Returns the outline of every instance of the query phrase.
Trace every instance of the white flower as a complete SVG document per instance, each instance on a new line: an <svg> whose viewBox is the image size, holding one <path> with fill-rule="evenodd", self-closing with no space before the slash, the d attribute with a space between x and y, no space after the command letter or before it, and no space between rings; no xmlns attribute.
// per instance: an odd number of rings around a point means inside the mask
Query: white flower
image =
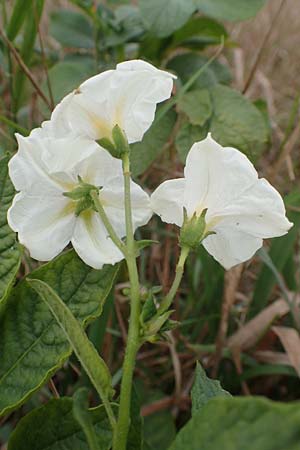
<svg viewBox="0 0 300 450"><path fill-rule="evenodd" d="M206 139L193 145L188 155L184 172L184 178L166 181L159 186L153 194L151 200L153 210L160 216L163 221L181 226L183 222L183 210L185 206L188 217L192 217L195 212L199 216L207 208L205 217L206 225L206 232L215 232L204 239L203 244L207 251L222 265L227 269L235 265L250 259L263 243L263 239L285 235L292 225L285 216L285 209L283 201L279 193L263 178L259 179L256 170L244 154L233 148L228 147L224 148L212 139L210 134Z"/></svg>
<svg viewBox="0 0 300 450"><path fill-rule="evenodd" d="M103 138L111 138L112 130L116 124L124 131L129 143L141 141L144 134L152 124L155 115L156 105L170 97L173 86L173 74L160 70L141 60L134 60L119 63L115 70L109 70L92 77L84 82L76 90L65 97L52 113L51 120L43 123L41 128L34 132L48 136L63 137L69 132L97 140Z"/></svg>
<svg viewBox="0 0 300 450"><path fill-rule="evenodd" d="M78 254L89 266L99 269L105 264L113 264L123 259L123 255L109 237L107 231L98 214L90 207L76 216L75 210L78 203L64 195L78 186L78 175L85 182L100 187L99 198L108 217L120 238L125 236L125 223L122 163L93 141L79 137L71 137L56 139L46 137L40 139L34 134L28 138L17 135L19 147L17 154L9 162L9 173L16 190L20 191L15 197L8 214L8 222L12 229L17 232L21 243L28 248L32 257L42 261L50 260L60 253L70 241ZM131 182L132 207L134 228L146 224L152 215L149 197L136 183Z"/></svg>

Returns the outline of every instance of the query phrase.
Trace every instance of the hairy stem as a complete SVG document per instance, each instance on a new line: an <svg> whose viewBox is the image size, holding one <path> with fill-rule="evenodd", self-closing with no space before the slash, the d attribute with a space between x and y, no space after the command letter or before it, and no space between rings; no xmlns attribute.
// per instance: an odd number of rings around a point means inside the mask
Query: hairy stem
<svg viewBox="0 0 300 450"><path fill-rule="evenodd" d="M131 205L130 182L130 169L129 154L125 153L123 157L124 184L126 229L126 247L127 245L126 260L129 274L130 286L131 308L127 344L123 367L123 375L121 385L121 389L119 413L116 430L114 437L113 450L125 450L130 422L130 410L132 386L132 382L136 356L140 343L139 335L140 331L140 290L138 274L136 262L136 251L133 231Z"/></svg>

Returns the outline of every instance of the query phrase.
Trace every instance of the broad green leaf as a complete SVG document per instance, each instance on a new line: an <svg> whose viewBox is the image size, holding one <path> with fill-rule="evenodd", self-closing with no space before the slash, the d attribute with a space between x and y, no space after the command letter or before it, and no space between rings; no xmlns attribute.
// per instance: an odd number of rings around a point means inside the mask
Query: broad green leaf
<svg viewBox="0 0 300 450"><path fill-rule="evenodd" d="M228 36L227 32L223 25L219 23L214 20L207 17L192 17L182 28L175 32L173 38L172 42L172 46L182 46L190 48L203 48L208 45L213 45L220 44L222 38L226 39Z"/></svg>
<svg viewBox="0 0 300 450"><path fill-rule="evenodd" d="M132 390L131 400L130 413L131 420L130 427L128 435L127 450L141 450L143 447L143 419L140 414L140 410L141 406L139 396L135 385L133 385Z"/></svg>
<svg viewBox="0 0 300 450"><path fill-rule="evenodd" d="M6 34L9 40L13 41L19 32L24 22L27 12L30 7L32 0L16 0L14 4L12 14L9 21L8 26L7 24Z"/></svg>
<svg viewBox="0 0 300 450"><path fill-rule="evenodd" d="M30 6L27 10L23 39L20 51L20 55L24 63L29 67L33 53L35 43L38 32L39 21L40 21L42 15L44 4L44 0L31 0ZM17 66L16 72L14 76L13 92L14 104L14 110L16 111L19 109L23 95L23 90L26 76L23 70L20 66Z"/></svg>
<svg viewBox="0 0 300 450"><path fill-rule="evenodd" d="M178 29L183 26L195 10L196 9L194 0L164 0L163 2L160 0L139 0L139 4L142 18L147 28L154 34L159 37L164 37L168 36Z"/></svg>
<svg viewBox="0 0 300 450"><path fill-rule="evenodd" d="M277 403L258 397L231 398L223 397L214 398L188 422L179 433L169 450L215 450L219 449L226 450L298 450L300 441L300 403L285 404Z"/></svg>
<svg viewBox="0 0 300 450"><path fill-rule="evenodd" d="M186 158L188 153L192 146L195 142L203 140L207 135L208 127L195 126L189 123L185 122L181 127L176 135L175 144L177 151L182 162L185 163Z"/></svg>
<svg viewBox="0 0 300 450"><path fill-rule="evenodd" d="M52 399L45 405L34 410L21 419L10 438L8 446L8 450L22 450L26 449L35 450L90 450L81 427L73 415L73 401L69 398L63 398L59 399ZM89 410L90 419L94 426L99 450L109 450L111 445L111 434L110 427L103 405Z"/></svg>
<svg viewBox="0 0 300 450"><path fill-rule="evenodd" d="M184 112L188 117L191 124L203 126L211 116L213 111L209 93L207 90L195 90L188 92L181 97L180 98L177 104L180 111Z"/></svg>
<svg viewBox="0 0 300 450"><path fill-rule="evenodd" d="M25 280L13 289L3 308L0 318L0 353L1 357L0 374L0 415L7 413L25 402L28 397L45 383L63 364L71 354L71 348L65 335L53 317L47 306L29 286ZM61 255L51 262L44 265L30 274L32 278L39 279L49 284L57 293L70 309L79 322L84 326L93 319L101 314L103 304L112 286L119 266L106 266L101 270L95 270L85 265L72 250Z"/></svg>
<svg viewBox="0 0 300 450"><path fill-rule="evenodd" d="M54 103L56 104L66 95L81 84L85 79L94 74L94 64L92 58L83 57L79 57L71 61L67 61L59 62L52 67L51 68L48 73L54 99ZM44 82L42 86L44 92L47 94L48 90L46 82ZM43 105L40 106L45 109Z"/></svg>
<svg viewBox="0 0 300 450"><path fill-rule="evenodd" d="M192 403L192 412L193 416L199 411L213 398L221 396L230 396L230 393L223 389L219 381L208 378L205 371L199 363L197 363L195 374L195 378L191 393Z"/></svg>
<svg viewBox="0 0 300 450"><path fill-rule="evenodd" d="M55 38L62 46L72 48L79 48L90 49L94 48L93 29L88 19L82 14L68 9L59 9L51 14L49 31L51 36Z"/></svg>
<svg viewBox="0 0 300 450"><path fill-rule="evenodd" d="M231 146L238 149L247 155L250 159L255 160L260 156L269 140L269 131L262 115L258 109L247 99L237 91L225 86L217 85L210 89L211 100L213 105L213 113L210 124L210 130L214 139L224 146Z"/></svg>
<svg viewBox="0 0 300 450"><path fill-rule="evenodd" d="M128 42L136 41L145 33L145 28L141 17L139 8L135 6L131 5L122 5L115 10L115 18L119 29L111 33L106 33L105 40L103 44L101 40L99 41L100 48L107 48L116 46Z"/></svg>
<svg viewBox="0 0 300 450"><path fill-rule="evenodd" d="M20 264L21 256L20 248L16 240L16 235L10 228L7 222L7 211L10 206L15 193L14 188L9 178L8 169L9 156L5 156L0 159L0 301L6 297L14 281Z"/></svg>
<svg viewBox="0 0 300 450"><path fill-rule="evenodd" d="M46 282L28 277L27 282L38 294L48 307L63 331L71 346L84 369L88 375L92 383L101 396L110 397L113 392L111 384L111 378L109 370L93 345L89 340L81 325L74 316L70 310L53 289Z"/></svg>
<svg viewBox="0 0 300 450"><path fill-rule="evenodd" d="M267 0L195 0L195 4L201 11L209 16L222 20L236 21L245 20L255 16L260 9L267 3Z"/></svg>
<svg viewBox="0 0 300 450"><path fill-rule="evenodd" d="M208 62L208 58L193 52L187 52L176 56L169 61L167 65L167 68L175 72L178 76L184 85L190 78L196 72ZM193 89L203 89L214 85L218 83L227 84L231 82L231 74L228 67L215 60L206 68L193 85Z"/></svg>
<svg viewBox="0 0 300 450"><path fill-rule="evenodd" d="M147 132L141 142L131 145L131 166L133 175L136 176L144 172L150 165L162 152L164 147L167 143L175 123L176 117L176 113L171 110L156 124L155 122Z"/></svg>
<svg viewBox="0 0 300 450"><path fill-rule="evenodd" d="M173 417L170 410L162 410L150 415L144 417L144 439L151 449L156 450L165 450L171 443L174 439L176 435L176 429ZM162 398L162 394L161 396L151 397L156 400Z"/></svg>
<svg viewBox="0 0 300 450"><path fill-rule="evenodd" d="M90 450L95 450L98 448L97 437L92 419L92 417L88 408L89 400L89 391L85 386L76 391L73 397L73 415L81 427L84 432L86 439L89 445Z"/></svg>
<svg viewBox="0 0 300 450"><path fill-rule="evenodd" d="M289 207L299 207L300 201L300 191L297 189L285 198L285 203L287 208L289 220L294 223L294 225L285 236L273 239L270 246L269 255L274 264L279 272L282 272L289 259L293 252L295 244L299 236L300 214L298 211L289 211ZM269 298L277 280L275 275L267 265L264 265L261 270L257 279L253 295L248 314L249 318L253 317L267 305Z"/></svg>

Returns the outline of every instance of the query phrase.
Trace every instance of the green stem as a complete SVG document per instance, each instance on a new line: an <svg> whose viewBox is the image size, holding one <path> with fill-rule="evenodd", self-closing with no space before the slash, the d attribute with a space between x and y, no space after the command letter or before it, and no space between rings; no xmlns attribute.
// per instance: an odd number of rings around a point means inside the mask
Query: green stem
<svg viewBox="0 0 300 450"><path fill-rule="evenodd" d="M126 242L127 248L126 258L129 275L130 285L131 308L127 344L123 367L123 373L121 387L119 413L116 430L114 437L113 450L126 450L126 445L130 422L130 411L132 384L136 356L140 343L139 332L140 334L140 290L138 274L136 262L136 253L135 244L132 221L130 183L130 167L129 154L125 153L123 157L124 188L125 202L126 232L127 238Z"/></svg>
<svg viewBox="0 0 300 450"><path fill-rule="evenodd" d="M95 191L91 191L90 195L91 195L94 205L101 218L101 219L109 234L111 239L113 242L126 257L126 247L125 245L120 239L117 235L107 216L103 207L99 199L99 194Z"/></svg>
<svg viewBox="0 0 300 450"><path fill-rule="evenodd" d="M181 252L176 268L176 274L171 287L169 291L162 301L159 308L158 309L157 314L165 312L170 306L178 290L179 286L181 282L184 271L184 265L190 251L190 248L186 246L181 247Z"/></svg>

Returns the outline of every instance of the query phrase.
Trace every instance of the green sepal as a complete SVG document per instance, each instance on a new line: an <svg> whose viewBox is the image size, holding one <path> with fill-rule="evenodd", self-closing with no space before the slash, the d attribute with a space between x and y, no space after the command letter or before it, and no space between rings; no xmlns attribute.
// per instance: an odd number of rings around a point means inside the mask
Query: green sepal
<svg viewBox="0 0 300 450"><path fill-rule="evenodd" d="M186 209L184 207L184 219L182 227L180 233L179 242L181 247L187 247L195 250L206 235L205 232L206 226L205 217L207 209L203 210L199 217L195 212L191 218L188 217Z"/></svg>
<svg viewBox="0 0 300 450"><path fill-rule="evenodd" d="M146 300L143 306L141 314L141 323L144 324L148 321L153 317L154 317L157 311L157 308L154 299L153 293L150 291Z"/></svg>
<svg viewBox="0 0 300 450"><path fill-rule="evenodd" d="M91 196L91 192L96 191L97 195L102 187L97 187L88 183L85 183L78 174L78 179L79 185L71 191L62 193L64 196L76 202L75 215L78 216L84 211L88 209L94 209L94 204L93 200Z"/></svg>
<svg viewBox="0 0 300 450"><path fill-rule="evenodd" d="M158 334L165 323L169 318L170 316L174 311L175 310L169 310L158 316L155 316L144 325L142 338L144 341L155 342L161 338Z"/></svg>
<svg viewBox="0 0 300 450"><path fill-rule="evenodd" d="M122 157L125 153L129 153L130 149L127 138L126 138L125 134L119 126L117 123L112 130L112 135L115 146L116 152L117 150L118 157Z"/></svg>

